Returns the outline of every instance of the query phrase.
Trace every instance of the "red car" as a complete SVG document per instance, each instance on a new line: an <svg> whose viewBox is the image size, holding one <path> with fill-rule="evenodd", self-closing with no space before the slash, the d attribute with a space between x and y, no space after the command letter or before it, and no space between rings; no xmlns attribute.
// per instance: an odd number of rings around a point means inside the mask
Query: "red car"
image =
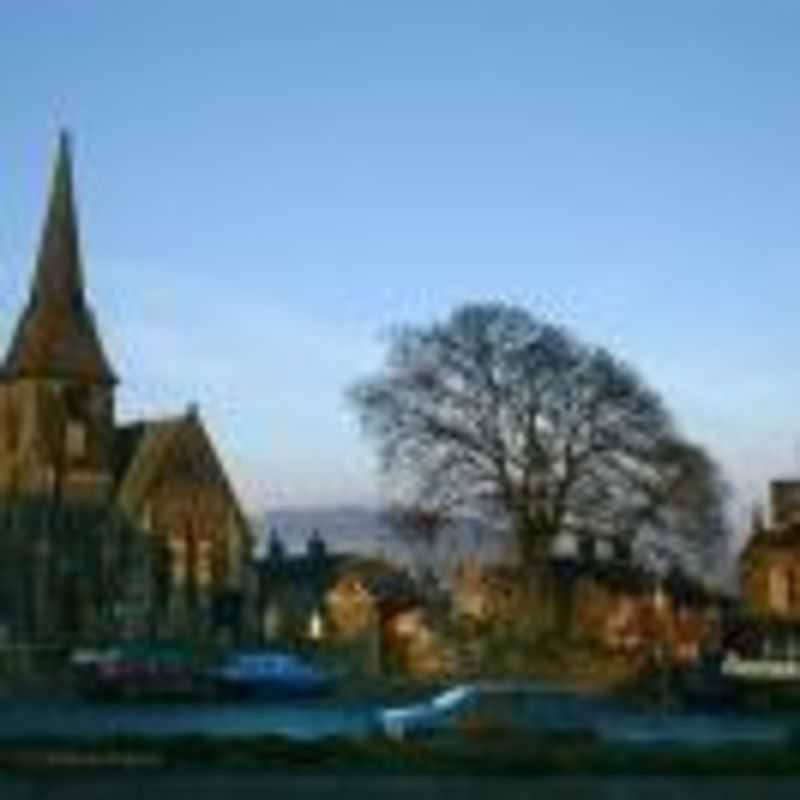
<svg viewBox="0 0 800 800"><path fill-rule="evenodd" d="M194 667L190 654L178 647L148 644L132 644L110 649L103 658L99 658L90 668L84 667L80 687L84 693L95 698L112 699L157 698L184 697L194 695L199 689L198 674Z"/></svg>

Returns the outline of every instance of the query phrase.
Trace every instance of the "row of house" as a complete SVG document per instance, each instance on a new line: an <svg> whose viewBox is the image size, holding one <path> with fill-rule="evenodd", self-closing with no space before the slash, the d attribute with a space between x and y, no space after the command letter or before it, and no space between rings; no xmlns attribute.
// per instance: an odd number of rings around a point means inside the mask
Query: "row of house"
<svg viewBox="0 0 800 800"><path fill-rule="evenodd" d="M369 671L378 672L394 669L424 677L492 669L491 653L478 666L470 663L476 645L505 630L510 640L531 641L556 624L567 636L625 656L633 663L653 656L655 646L673 662L693 661L719 637L721 597L676 571L660 578L635 564L626 553L589 553L586 548L568 564L553 558L546 572L502 564L489 564L467 558L458 563L447 587L421 587L405 570L377 559L330 552L318 532L311 534L305 553L288 553L276 531L272 532L266 557L257 564L262 641L310 648L340 655L347 650Z"/></svg>
<svg viewBox="0 0 800 800"><path fill-rule="evenodd" d="M721 595L676 569L664 576L658 575L618 553L609 556L585 551L576 558L565 561L555 558L540 570L509 566L487 567L474 562L462 565L458 572L453 595L453 609L461 618L487 624L503 620L534 635L556 628L564 637L592 643L609 651L647 658L659 647L672 662L695 661L719 636L722 607L728 602Z"/></svg>
<svg viewBox="0 0 800 800"><path fill-rule="evenodd" d="M255 564L257 576L257 605L262 643L311 649L352 663L359 671L375 675L391 670L430 675L442 669L436 659L436 638L429 623L430 598L422 596L419 586L405 570L376 557L329 551L319 531L312 532L304 552L290 553L275 530L270 535L266 556Z"/></svg>
<svg viewBox="0 0 800 800"><path fill-rule="evenodd" d="M359 644L363 658L375 672L390 667L428 677L467 670L464 645L504 632L520 641L532 641L553 628L570 640L588 643L608 653L621 655L632 670L656 657L674 664L694 663L705 653L726 650L800 658L800 481L783 481L770 484L769 519L755 513L749 537L739 559L740 593L736 596L715 590L677 569L660 575L636 562L628 548L585 541L571 557L556 556L539 568L486 563L472 557L458 562L447 586L435 591L420 586L404 570L376 559L330 552L318 532L313 533L303 554L288 554L274 530L266 558L258 565L259 583L258 605L264 641L312 642L321 650Z"/></svg>

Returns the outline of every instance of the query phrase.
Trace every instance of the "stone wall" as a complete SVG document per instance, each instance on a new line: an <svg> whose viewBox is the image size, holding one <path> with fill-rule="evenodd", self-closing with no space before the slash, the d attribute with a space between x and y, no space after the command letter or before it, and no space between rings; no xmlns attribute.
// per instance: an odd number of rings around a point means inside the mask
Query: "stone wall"
<svg viewBox="0 0 800 800"><path fill-rule="evenodd" d="M745 605L749 613L758 617L773 617L796 621L800 620L800 547L757 545L750 549L742 564L742 586Z"/></svg>

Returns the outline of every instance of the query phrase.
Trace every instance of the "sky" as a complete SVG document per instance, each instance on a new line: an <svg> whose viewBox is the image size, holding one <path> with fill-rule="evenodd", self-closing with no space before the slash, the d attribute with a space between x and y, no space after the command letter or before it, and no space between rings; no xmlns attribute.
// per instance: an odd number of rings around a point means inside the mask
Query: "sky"
<svg viewBox="0 0 800 800"><path fill-rule="evenodd" d="M739 511L764 494L769 478L800 473L800 4L793 0L553 0L368 0L142 0L132 4L98 0L0 0L0 341L5 342L27 294L59 127L72 132L87 284L106 345L120 377L119 408L122 419L173 413L196 401L249 511L289 506L380 502L381 487L371 449L344 398L345 387L379 367L391 325L428 322L469 300L516 302L629 360L664 397L684 433L708 447L732 482Z"/></svg>

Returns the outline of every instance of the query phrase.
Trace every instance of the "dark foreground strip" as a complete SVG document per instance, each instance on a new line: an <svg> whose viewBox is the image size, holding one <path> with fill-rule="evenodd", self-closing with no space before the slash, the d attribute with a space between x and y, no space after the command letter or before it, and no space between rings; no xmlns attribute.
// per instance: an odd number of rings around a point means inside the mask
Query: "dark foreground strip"
<svg viewBox="0 0 800 800"><path fill-rule="evenodd" d="M44 772L112 770L168 770L182 767L252 769L298 774L347 773L452 775L456 774L535 775L789 775L800 776L800 746L734 745L698 748L669 746L647 749L598 743L528 742L499 746L490 742L440 745L423 742L396 743L376 739L360 741L331 739L315 742L299 742L279 737L237 739L188 736L160 740L117 737L94 741L30 740L4 743L0 748L0 770L11 772Z"/></svg>

